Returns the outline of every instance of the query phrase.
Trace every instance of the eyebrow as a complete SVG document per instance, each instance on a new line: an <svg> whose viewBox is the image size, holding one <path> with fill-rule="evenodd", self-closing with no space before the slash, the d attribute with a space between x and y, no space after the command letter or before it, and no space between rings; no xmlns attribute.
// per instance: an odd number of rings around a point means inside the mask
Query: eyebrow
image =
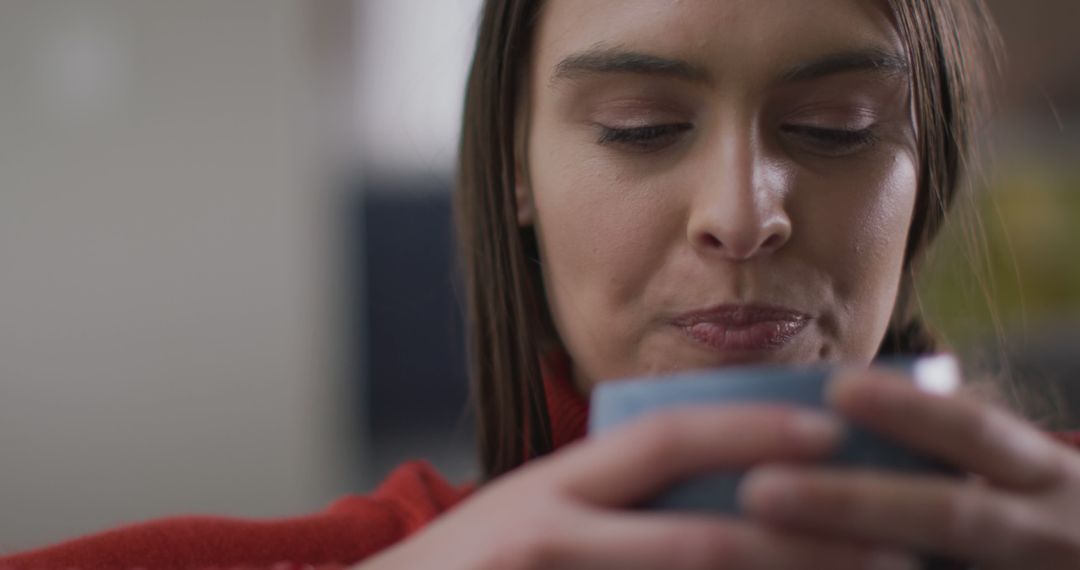
<svg viewBox="0 0 1080 570"><path fill-rule="evenodd" d="M666 76L684 79L696 82L709 82L708 70L685 61L618 49L599 49L595 48L568 56L557 64L551 80L552 84L561 79L572 79L587 75L614 74L633 74Z"/></svg>
<svg viewBox="0 0 1080 570"><path fill-rule="evenodd" d="M557 64L551 79L552 84L564 79L573 79L589 75L618 74L636 74L674 77L700 83L711 82L711 75L707 69L686 61L619 49L595 48L567 56ZM835 74L858 72L871 72L888 76L907 76L910 70L906 57L876 47L851 51L834 53L797 64L780 75L780 82L789 83L812 80Z"/></svg>
<svg viewBox="0 0 1080 570"><path fill-rule="evenodd" d="M872 72L888 76L907 76L910 70L907 59L899 54L874 48L830 54L804 63L799 63L781 75L781 82L788 83L812 80L835 74L854 72Z"/></svg>

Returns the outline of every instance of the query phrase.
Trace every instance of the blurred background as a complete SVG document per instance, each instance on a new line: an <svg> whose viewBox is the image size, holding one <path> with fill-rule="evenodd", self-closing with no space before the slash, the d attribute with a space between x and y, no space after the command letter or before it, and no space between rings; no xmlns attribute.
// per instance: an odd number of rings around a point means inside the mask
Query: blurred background
<svg viewBox="0 0 1080 570"><path fill-rule="evenodd" d="M369 491L398 461L426 457L454 480L474 474L463 365L458 286L453 275L449 200L462 91L480 0L0 0L0 551L18 550L122 523L170 514L209 513L249 517L282 516L315 511L343 493ZM992 132L998 155L973 210L982 213L982 226L946 233L933 255L919 295L932 323L962 355L1022 378L1025 386L1079 402L1080 288L1080 47L1072 28L1080 19L1078 1L994 2L1013 58L1004 115ZM984 256L965 246L973 231L987 236ZM1071 411L1062 404L1049 423L1068 427Z"/></svg>

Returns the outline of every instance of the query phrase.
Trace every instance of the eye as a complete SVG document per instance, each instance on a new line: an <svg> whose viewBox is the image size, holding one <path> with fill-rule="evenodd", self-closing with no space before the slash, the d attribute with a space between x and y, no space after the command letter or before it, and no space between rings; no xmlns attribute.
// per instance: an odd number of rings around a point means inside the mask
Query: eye
<svg viewBox="0 0 1080 570"><path fill-rule="evenodd" d="M870 147L877 142L877 137L872 127L864 129L855 130L822 128L803 125L783 125L781 130L800 139L800 143L813 152L828 156L843 156L850 155Z"/></svg>
<svg viewBox="0 0 1080 570"><path fill-rule="evenodd" d="M634 151L642 152L655 151L674 143L680 134L693 128L693 124L687 123L652 125L628 128L621 128L599 125L601 133L597 144L606 145L620 145Z"/></svg>

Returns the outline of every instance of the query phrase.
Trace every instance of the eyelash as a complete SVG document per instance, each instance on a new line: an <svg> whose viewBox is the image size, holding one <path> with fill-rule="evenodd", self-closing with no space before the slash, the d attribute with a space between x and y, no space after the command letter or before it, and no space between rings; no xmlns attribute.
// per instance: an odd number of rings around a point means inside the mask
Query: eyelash
<svg viewBox="0 0 1080 570"><path fill-rule="evenodd" d="M653 150L661 146L663 142L693 128L690 123L680 123L678 124L652 125L629 128L615 128L601 125L601 135L597 144L621 144L635 147L639 150Z"/></svg>
<svg viewBox="0 0 1080 570"><path fill-rule="evenodd" d="M783 132L806 138L825 155L842 156L870 146L877 142L877 137L872 128L853 130L824 128L800 125L785 125L780 128ZM600 145L617 144L627 145L641 151L655 150L663 146L667 140L693 128L693 124L682 123L678 124L654 125L630 128L620 128L601 126L601 135L598 141Z"/></svg>
<svg viewBox="0 0 1080 570"><path fill-rule="evenodd" d="M872 127L858 130L838 129L831 129L799 125L783 125L781 131L812 140L812 142L823 154L837 156L846 155L871 146L877 142L878 138Z"/></svg>

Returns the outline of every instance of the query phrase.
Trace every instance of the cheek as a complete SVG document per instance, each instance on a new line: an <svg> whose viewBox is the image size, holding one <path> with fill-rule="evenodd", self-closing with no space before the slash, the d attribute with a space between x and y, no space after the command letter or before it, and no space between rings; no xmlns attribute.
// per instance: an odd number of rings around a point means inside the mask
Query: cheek
<svg viewBox="0 0 1080 570"><path fill-rule="evenodd" d="M584 366L589 361L626 364L628 375L636 357L632 351L656 307L648 307L646 291L669 259L672 245L682 229L676 203L663 199L665 192L660 183L626 178L601 151L587 148L578 141L562 140L560 133L548 133L538 127L533 133L530 167L533 199L537 214L546 293L558 332L571 354L590 356L577 359ZM598 376L620 375L625 371L604 368L589 371Z"/></svg>
<svg viewBox="0 0 1080 570"><path fill-rule="evenodd" d="M804 220L814 257L830 278L835 312L836 358L853 361L870 361L888 325L896 299L917 190L917 172L914 159L904 152L874 168L868 168L839 183L835 180L813 183L816 191L800 192L800 199L819 198L805 208L808 219Z"/></svg>

